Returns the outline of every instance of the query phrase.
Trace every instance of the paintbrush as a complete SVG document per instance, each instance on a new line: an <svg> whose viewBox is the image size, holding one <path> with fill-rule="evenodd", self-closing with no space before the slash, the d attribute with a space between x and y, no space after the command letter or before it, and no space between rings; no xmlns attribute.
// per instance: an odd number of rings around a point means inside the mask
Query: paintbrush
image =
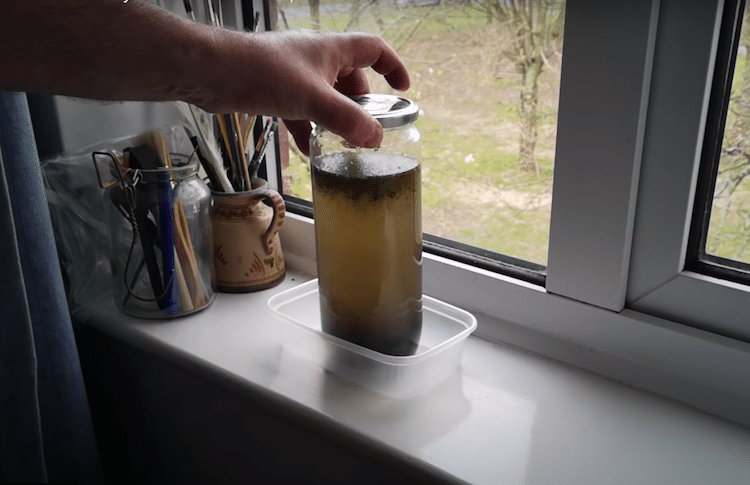
<svg viewBox="0 0 750 485"><path fill-rule="evenodd" d="M243 140L243 147L246 152L250 134L255 125L255 122L258 117L251 115L245 115L242 126L242 135L241 139Z"/></svg>
<svg viewBox="0 0 750 485"><path fill-rule="evenodd" d="M243 139L239 114L235 111L232 118L233 122L233 130L237 136L237 141L238 155L240 158L239 163L242 170L242 175L244 182L244 190L251 190L251 183L249 175L248 167L245 144L245 140Z"/></svg>
<svg viewBox="0 0 750 485"><path fill-rule="evenodd" d="M184 118L184 123L187 124L189 129L194 128L197 132L197 138L200 154L200 158L206 172L209 176L212 184L212 189L218 192L225 192L230 193L234 192L233 188L224 170L223 165L221 151L216 138L213 121L213 117L196 106L181 101L176 103L177 108Z"/></svg>
<svg viewBox="0 0 750 485"><path fill-rule="evenodd" d="M205 0L206 9L208 13L210 24L214 26L221 26L221 23L216 13L212 0Z"/></svg>
<svg viewBox="0 0 750 485"><path fill-rule="evenodd" d="M237 185L235 161L233 150L231 148L230 134L225 115L216 115L216 120L221 134L226 155L226 159L224 159L224 165L229 168L230 173L229 175L229 179L234 189L238 191Z"/></svg>
<svg viewBox="0 0 750 485"><path fill-rule="evenodd" d="M186 11L190 18L194 21L196 21L196 18L191 5L190 0L183 0L184 6Z"/></svg>
<svg viewBox="0 0 750 485"><path fill-rule="evenodd" d="M256 176L266 149L268 143L271 137L277 128L278 124L276 121L271 122L270 118L266 123L264 130L259 139L256 145L256 149L250 163L249 170L251 180Z"/></svg>
<svg viewBox="0 0 750 485"><path fill-rule="evenodd" d="M258 11L256 11L252 28L252 32L257 32L259 25L260 12Z"/></svg>

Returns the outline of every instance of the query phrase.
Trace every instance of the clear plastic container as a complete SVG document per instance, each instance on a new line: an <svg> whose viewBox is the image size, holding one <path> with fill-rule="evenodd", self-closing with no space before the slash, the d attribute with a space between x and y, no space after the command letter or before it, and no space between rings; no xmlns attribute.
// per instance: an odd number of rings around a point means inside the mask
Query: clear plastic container
<svg viewBox="0 0 750 485"><path fill-rule="evenodd" d="M319 305L318 280L314 279L270 298L268 304L278 321L283 345L289 351L317 364L342 377L391 397L402 399L413 396L440 382L450 375L460 364L465 340L476 328L476 318L468 312L425 295L423 302L423 327L417 351L411 356L396 356L384 354L355 344L323 332L321 328Z"/></svg>

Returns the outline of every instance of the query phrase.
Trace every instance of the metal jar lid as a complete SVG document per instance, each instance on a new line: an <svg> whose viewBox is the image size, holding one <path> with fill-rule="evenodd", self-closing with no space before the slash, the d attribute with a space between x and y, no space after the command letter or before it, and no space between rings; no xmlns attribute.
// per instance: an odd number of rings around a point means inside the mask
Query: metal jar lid
<svg viewBox="0 0 750 485"><path fill-rule="evenodd" d="M384 128L393 128L409 124L413 122L418 118L419 108L415 102L399 96L382 94L368 94L366 95L353 96L352 99L359 104L370 114L379 121Z"/></svg>

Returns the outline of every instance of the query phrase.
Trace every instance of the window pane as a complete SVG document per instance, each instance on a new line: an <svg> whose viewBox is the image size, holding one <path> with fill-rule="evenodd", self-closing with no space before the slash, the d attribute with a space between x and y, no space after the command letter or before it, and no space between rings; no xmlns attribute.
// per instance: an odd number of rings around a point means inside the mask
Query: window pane
<svg viewBox="0 0 750 485"><path fill-rule="evenodd" d="M309 28L336 31L364 31L379 34L393 46L404 60L412 75L412 88L404 95L416 101L422 110L417 124L423 143L423 224L424 232L544 265L547 259L564 10L564 2L553 0L531 0L512 3L499 0L359 0L349 1L279 0L278 29ZM292 196L311 199L308 162L292 147L284 178ZM370 85L372 92L393 92L382 79L370 71Z"/></svg>
<svg viewBox="0 0 750 485"><path fill-rule="evenodd" d="M747 7L746 8L736 61L720 159L716 179L705 251L708 254L745 263L750 263L750 70L750 32Z"/></svg>

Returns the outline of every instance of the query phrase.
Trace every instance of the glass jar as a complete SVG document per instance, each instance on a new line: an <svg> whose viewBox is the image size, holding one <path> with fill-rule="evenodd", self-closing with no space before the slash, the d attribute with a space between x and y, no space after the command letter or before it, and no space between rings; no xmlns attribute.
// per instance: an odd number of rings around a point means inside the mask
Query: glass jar
<svg viewBox="0 0 750 485"><path fill-rule="evenodd" d="M112 164L110 170L118 181L106 191L104 204L107 208L114 297L117 306L125 313L135 317L152 318L171 318L186 315L207 307L215 299L215 281L212 265L212 239L210 214L212 202L210 189L198 176L199 161L194 156L186 164L187 156L172 154L173 167L152 169L123 169Z"/></svg>
<svg viewBox="0 0 750 485"><path fill-rule="evenodd" d="M322 328L324 332L382 353L393 355L412 355L418 347L422 324L422 253L420 135L413 123L418 117L418 107L414 102L398 96L373 94L352 98L380 122L384 130L383 142L378 149L365 149L351 146L338 136L318 127L311 136L310 150L316 245Z"/></svg>

